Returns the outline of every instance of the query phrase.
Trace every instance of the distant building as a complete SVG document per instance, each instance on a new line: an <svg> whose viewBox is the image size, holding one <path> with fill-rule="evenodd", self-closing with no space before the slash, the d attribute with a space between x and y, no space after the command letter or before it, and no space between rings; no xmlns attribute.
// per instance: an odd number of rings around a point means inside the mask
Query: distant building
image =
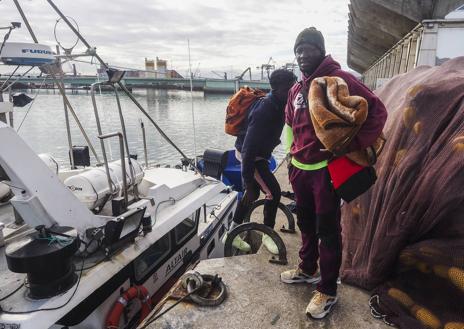
<svg viewBox="0 0 464 329"><path fill-rule="evenodd" d="M156 57L156 65L157 77L160 78L166 78L167 76L167 61L165 60L159 59L161 58Z"/></svg>
<svg viewBox="0 0 464 329"><path fill-rule="evenodd" d="M171 78L171 74L169 72L168 74L167 64L167 60L160 59L157 56L155 60L151 59L145 58L145 70L150 72L145 72L144 76L147 78Z"/></svg>
<svg viewBox="0 0 464 329"><path fill-rule="evenodd" d="M155 68L155 62L154 60L145 58L145 68L144 77L147 78L156 78L157 76Z"/></svg>
<svg viewBox="0 0 464 329"><path fill-rule="evenodd" d="M156 60L145 58L145 70L127 70L124 77L129 78L184 78L175 70L167 70L167 61L156 57ZM97 69L97 74L99 79L104 80L108 79L106 69L102 67Z"/></svg>

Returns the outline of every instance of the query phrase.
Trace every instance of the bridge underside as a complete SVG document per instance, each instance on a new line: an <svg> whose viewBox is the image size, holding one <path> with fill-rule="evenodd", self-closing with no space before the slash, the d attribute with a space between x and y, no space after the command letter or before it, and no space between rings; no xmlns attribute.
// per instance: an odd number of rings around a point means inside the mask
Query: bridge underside
<svg viewBox="0 0 464 329"><path fill-rule="evenodd" d="M420 22L425 19L442 18L460 5L464 4L464 0L351 0L349 7L348 52L348 66L354 70L362 73L374 62Z"/></svg>

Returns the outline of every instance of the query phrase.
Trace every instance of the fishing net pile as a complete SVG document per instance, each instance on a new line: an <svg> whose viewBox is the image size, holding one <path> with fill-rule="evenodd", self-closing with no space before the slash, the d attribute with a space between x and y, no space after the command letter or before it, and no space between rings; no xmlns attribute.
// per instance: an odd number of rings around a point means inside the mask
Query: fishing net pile
<svg viewBox="0 0 464 329"><path fill-rule="evenodd" d="M451 60L438 67L419 67L412 71L394 78L376 92L388 109L389 116L385 129L387 142L376 166L378 180L369 192L343 207L343 236L344 242L342 276L344 281L373 291L374 314L402 328L464 329L464 56Z"/></svg>

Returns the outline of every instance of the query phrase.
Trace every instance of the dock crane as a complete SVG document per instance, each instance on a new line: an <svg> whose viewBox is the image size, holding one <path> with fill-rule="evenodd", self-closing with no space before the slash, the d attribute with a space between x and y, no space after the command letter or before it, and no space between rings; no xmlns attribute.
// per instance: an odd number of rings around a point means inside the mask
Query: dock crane
<svg viewBox="0 0 464 329"><path fill-rule="evenodd" d="M251 67L248 67L248 68L244 70L241 74L235 77L236 80L242 80L244 76L248 71L249 73L249 77L251 81L252 79Z"/></svg>
<svg viewBox="0 0 464 329"><path fill-rule="evenodd" d="M215 71L212 71L210 72L221 78L225 80L227 80L227 72L222 72L222 74Z"/></svg>
<svg viewBox="0 0 464 329"><path fill-rule="evenodd" d="M273 59L272 56L271 56L266 64L262 64L260 68L258 65L257 69L261 69L261 80L264 80L264 69L267 73L267 78L269 79L271 70L275 70L275 65L271 64L270 64Z"/></svg>

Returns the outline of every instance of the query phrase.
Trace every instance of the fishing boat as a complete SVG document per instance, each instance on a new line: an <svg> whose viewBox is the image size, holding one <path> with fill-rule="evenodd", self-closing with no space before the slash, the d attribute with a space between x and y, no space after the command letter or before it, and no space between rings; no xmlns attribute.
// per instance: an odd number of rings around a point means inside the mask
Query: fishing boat
<svg viewBox="0 0 464 329"><path fill-rule="evenodd" d="M0 142L0 180L9 187L13 195L8 206L2 208L0 231L0 328L132 328L151 311L152 307L181 275L197 260L224 256L224 245L222 240L237 205L237 193L220 181L223 156L210 158L205 157L201 173L196 166L196 162L188 158L164 133L120 81L124 73L107 67L108 79L92 86L92 96L101 149L101 161L85 134L85 128L78 124L89 145L75 148L70 142L71 167L62 170L50 155L37 155L8 124L0 122L0 140L9 142ZM161 134L181 155L181 165L172 168L143 165L131 154L126 136L124 118L117 92L122 89ZM98 84L108 86L115 92L121 126L111 133L103 135L94 95ZM55 79L65 102L66 125L69 134L68 113L75 114L52 67L60 62L57 57L50 63L51 52L25 52L25 58L21 58L23 44L13 44L3 61L20 65L37 65L27 60L33 54L45 55L46 63L41 63L41 69ZM104 140L118 138L120 160L112 161L107 160ZM52 2L48 2L62 18L67 19ZM91 164L89 150L95 157L95 163ZM80 34L76 30L77 35L91 49Z"/></svg>
<svg viewBox="0 0 464 329"><path fill-rule="evenodd" d="M56 324L63 326L81 328L102 328L123 293L136 288L139 303L132 303L125 315L124 325L138 323L145 303L151 304L152 297L185 271L188 265L197 260L222 256L223 250L221 239L236 207L236 192L232 192L220 181L207 177L202 177L193 171L171 168L153 168L140 172L137 186L140 200L132 202L118 217L106 214L108 206L97 215L91 212L73 193L20 138L10 127L0 124L0 135L11 142L0 146L0 164L3 177L10 184L15 195L11 201L14 208L27 224L30 229L17 236L5 237L6 245L0 249L2 256L0 260L1 296L0 324L8 328L49 328ZM101 168L92 168L85 172L88 178ZM67 177L78 182L82 173ZM74 190L85 189L76 184Z"/></svg>

